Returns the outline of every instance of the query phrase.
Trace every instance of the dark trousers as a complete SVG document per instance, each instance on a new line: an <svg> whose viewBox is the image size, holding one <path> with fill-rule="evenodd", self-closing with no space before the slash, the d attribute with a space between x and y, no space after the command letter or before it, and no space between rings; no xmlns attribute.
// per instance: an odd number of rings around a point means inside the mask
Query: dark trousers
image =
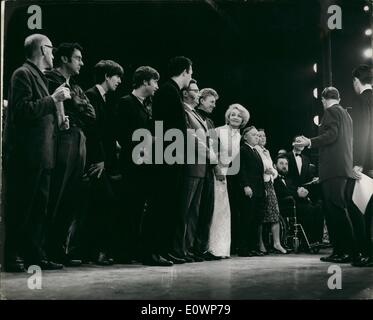
<svg viewBox="0 0 373 320"><path fill-rule="evenodd" d="M356 241L357 251L358 252L365 256L373 257L372 248L372 209L373 211L372 199L368 204L368 205L364 214L356 207L352 200L353 191L355 186L355 180L349 179L347 183L346 191L346 195L348 206L349 217L351 221Z"/></svg>
<svg viewBox="0 0 373 320"><path fill-rule="evenodd" d="M365 216L366 235L367 239L367 256L372 259L373 259L373 197L372 197L366 209Z"/></svg>
<svg viewBox="0 0 373 320"><path fill-rule="evenodd" d="M4 217L5 223L5 263L14 263L17 256L23 257L26 265L33 264L38 264L41 260L46 258L44 247L44 243L47 219L47 205L49 196L50 182L50 170L42 169L28 168L24 166L12 166L6 171L5 188L5 213Z"/></svg>
<svg viewBox="0 0 373 320"><path fill-rule="evenodd" d="M81 194L82 187L81 183L86 157L85 136L79 127L72 127L70 130L59 132L57 143L57 148L56 165L52 174L50 200L48 207L48 217L49 223L46 244L48 257L56 261L62 261L66 255L69 255L73 249L69 240L71 238L70 229L74 220L79 219L82 201Z"/></svg>
<svg viewBox="0 0 373 320"><path fill-rule="evenodd" d="M193 247L193 251L199 253L205 253L208 249L209 234L214 210L214 174L212 168L207 168L205 179L204 177L199 210L199 215L196 229Z"/></svg>
<svg viewBox="0 0 373 320"><path fill-rule="evenodd" d="M81 194L83 203L82 216L73 223L71 230L71 242L75 244L78 248L79 255L88 260L96 260L100 251L110 255L114 253L114 232L117 203L112 189L111 182L105 170L99 178L93 177L86 179L83 183L83 189Z"/></svg>
<svg viewBox="0 0 373 320"><path fill-rule="evenodd" d="M136 169L128 167L122 174L122 190L120 200L120 211L118 215L116 231L117 235L117 246L119 250L117 250L117 257L121 259L137 259L141 258L142 246L142 225L147 202L150 198L150 194L151 190L149 184L151 180L151 171L147 168L142 167Z"/></svg>
<svg viewBox="0 0 373 320"><path fill-rule="evenodd" d="M182 215L180 220L178 221L174 235L172 253L181 257L187 255L191 250L193 246L198 222L200 205L202 190L204 182L204 178L194 177L187 177L183 186L181 203Z"/></svg>
<svg viewBox="0 0 373 320"><path fill-rule="evenodd" d="M250 198L242 193L241 208L239 222L239 236L238 251L243 253L252 250L257 250L259 241L259 227L263 221L264 215L264 211L265 197L254 197Z"/></svg>
<svg viewBox="0 0 373 320"><path fill-rule="evenodd" d="M226 178L227 182L227 186L231 215L231 254L236 253L239 240L239 221L240 209L239 202L240 204L239 193L240 195L239 185L236 175L227 175Z"/></svg>
<svg viewBox="0 0 373 320"><path fill-rule="evenodd" d="M334 253L339 254L355 254L356 246L354 237L352 224L347 209L347 204L345 192L346 192L347 178L342 178L338 177L336 178L331 178L322 182L322 188L324 199L324 204L326 221L331 242L332 242Z"/></svg>
<svg viewBox="0 0 373 320"><path fill-rule="evenodd" d="M182 210L181 203L183 186L186 176L184 165L163 165L154 167L154 178L151 184L151 187L154 193L149 202L148 209L144 217L143 223L144 245L143 247L145 256L152 253L161 254L165 254L173 251L176 227L182 216Z"/></svg>
<svg viewBox="0 0 373 320"><path fill-rule="evenodd" d="M296 203L296 212L298 223L300 223L303 227L307 237L310 243L322 242L323 233L324 229L324 217L322 209L322 205L321 201L313 202L308 198L306 199L299 199Z"/></svg>

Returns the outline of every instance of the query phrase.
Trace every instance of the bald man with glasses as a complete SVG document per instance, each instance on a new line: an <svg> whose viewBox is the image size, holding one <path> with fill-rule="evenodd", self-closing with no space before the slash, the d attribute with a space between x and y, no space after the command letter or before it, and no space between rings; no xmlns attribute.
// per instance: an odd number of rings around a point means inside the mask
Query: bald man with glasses
<svg viewBox="0 0 373 320"><path fill-rule="evenodd" d="M48 88L48 83L44 75L45 70L53 67L52 42L43 34L33 34L26 38L24 44L26 62L13 73L9 87L8 104L4 137L4 154L5 230L6 234L5 243L5 271L14 272L22 271L30 265L39 265L43 270L60 269L62 265L49 261L45 253L43 241L45 232L47 208L50 185L50 174L55 165L55 135L57 127L56 119L60 116L60 107L63 101L70 98L70 92L68 88L58 87L51 95Z"/></svg>

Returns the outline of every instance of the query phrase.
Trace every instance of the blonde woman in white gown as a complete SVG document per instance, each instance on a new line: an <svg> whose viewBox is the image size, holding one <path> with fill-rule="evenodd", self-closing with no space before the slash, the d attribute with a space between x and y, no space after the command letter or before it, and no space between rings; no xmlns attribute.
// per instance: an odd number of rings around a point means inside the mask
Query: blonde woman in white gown
<svg viewBox="0 0 373 320"><path fill-rule="evenodd" d="M246 125L250 116L248 111L244 107L239 104L233 104L228 109L225 115L226 125L216 128L217 137L219 138L219 170L215 171L222 173L215 176L214 195L214 211L211 224L209 238L209 252L216 256L226 258L230 256L231 234L231 216L228 193L227 189L226 176L230 165L234 158L239 154L240 148L240 129Z"/></svg>

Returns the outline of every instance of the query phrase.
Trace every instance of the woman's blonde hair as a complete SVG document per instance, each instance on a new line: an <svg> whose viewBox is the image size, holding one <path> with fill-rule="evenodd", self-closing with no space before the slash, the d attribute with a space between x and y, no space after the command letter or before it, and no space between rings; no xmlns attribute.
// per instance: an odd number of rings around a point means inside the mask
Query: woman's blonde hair
<svg viewBox="0 0 373 320"><path fill-rule="evenodd" d="M243 128L248 122L250 118L250 114L248 110L246 108L239 104L236 103L229 106L227 112L226 110L225 116L226 124L229 124L229 119L230 115L233 110L238 110L242 119L242 124L241 122L240 128Z"/></svg>

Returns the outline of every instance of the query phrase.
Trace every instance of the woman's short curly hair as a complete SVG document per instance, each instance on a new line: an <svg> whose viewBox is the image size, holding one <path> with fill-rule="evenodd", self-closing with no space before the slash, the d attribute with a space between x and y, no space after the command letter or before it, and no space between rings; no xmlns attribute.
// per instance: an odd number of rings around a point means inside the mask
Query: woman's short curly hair
<svg viewBox="0 0 373 320"><path fill-rule="evenodd" d="M238 110L239 113L242 118L242 122L240 126L240 128L241 128L245 127L248 122L250 118L250 114L248 110L246 108L239 104L236 103L229 106L227 112L226 110L225 116L226 124L229 124L229 119L230 115L233 110Z"/></svg>

